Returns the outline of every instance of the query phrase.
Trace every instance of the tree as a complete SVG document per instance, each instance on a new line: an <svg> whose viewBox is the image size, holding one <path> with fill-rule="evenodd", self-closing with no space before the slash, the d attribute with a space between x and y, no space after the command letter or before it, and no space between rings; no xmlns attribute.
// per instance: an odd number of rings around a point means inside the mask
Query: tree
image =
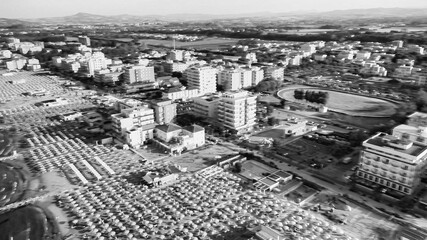
<svg viewBox="0 0 427 240"><path fill-rule="evenodd" d="M238 162L237 161L234 165L233 172L238 173L240 173L242 170L242 163Z"/></svg>
<svg viewBox="0 0 427 240"><path fill-rule="evenodd" d="M272 105L268 104L267 107L267 115L271 115L273 113L274 109L274 107Z"/></svg>
<svg viewBox="0 0 427 240"><path fill-rule="evenodd" d="M280 107L283 108L285 107L287 101L284 99L283 98L280 102Z"/></svg>
<svg viewBox="0 0 427 240"><path fill-rule="evenodd" d="M359 146L363 143L362 142L366 140L369 136L368 134L361 130L357 130L359 131L354 131L350 132L348 139L348 140L352 146Z"/></svg>
<svg viewBox="0 0 427 240"><path fill-rule="evenodd" d="M279 123L280 121L274 117L269 117L267 120L267 124L271 126L273 126Z"/></svg>

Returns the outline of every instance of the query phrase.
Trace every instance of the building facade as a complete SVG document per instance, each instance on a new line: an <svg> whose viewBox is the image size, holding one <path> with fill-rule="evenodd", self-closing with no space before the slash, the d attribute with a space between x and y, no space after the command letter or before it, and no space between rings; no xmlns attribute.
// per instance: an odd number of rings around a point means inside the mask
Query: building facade
<svg viewBox="0 0 427 240"><path fill-rule="evenodd" d="M124 82L128 84L131 84L139 82L155 82L155 78L154 67L138 66L132 66L132 67L125 69L124 76Z"/></svg>
<svg viewBox="0 0 427 240"><path fill-rule="evenodd" d="M216 84L217 82L217 71L216 69L209 66L204 66L202 67L198 66L194 66L189 68L185 71L185 75L187 79L189 88L190 87L195 87L199 89L201 93L202 94L211 93L215 93L217 90Z"/></svg>
<svg viewBox="0 0 427 240"><path fill-rule="evenodd" d="M405 139L400 139L394 136L383 133L379 133L363 142L363 150L360 157L359 168L357 171L357 177L378 186L396 191L402 194L408 195L413 193L419 185L421 175L426 166L427 151L427 147Z"/></svg>

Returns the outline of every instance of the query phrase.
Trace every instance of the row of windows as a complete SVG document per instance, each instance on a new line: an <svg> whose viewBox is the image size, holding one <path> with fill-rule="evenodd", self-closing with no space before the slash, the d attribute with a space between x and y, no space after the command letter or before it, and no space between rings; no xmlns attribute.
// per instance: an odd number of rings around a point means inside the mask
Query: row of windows
<svg viewBox="0 0 427 240"><path fill-rule="evenodd" d="M358 171L358 176L368 180L379 184L393 189L395 190L409 194L410 193L410 189L404 186L397 184L393 182L388 181L384 179L362 172Z"/></svg>

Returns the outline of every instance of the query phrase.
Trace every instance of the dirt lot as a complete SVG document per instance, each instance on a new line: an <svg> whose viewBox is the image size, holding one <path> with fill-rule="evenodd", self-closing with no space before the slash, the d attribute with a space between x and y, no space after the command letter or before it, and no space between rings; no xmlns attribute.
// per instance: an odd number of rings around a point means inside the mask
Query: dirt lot
<svg viewBox="0 0 427 240"><path fill-rule="evenodd" d="M217 161L214 156L222 156L234 153L236 152L228 148L220 145L211 145L206 148L202 150L193 150L180 156L172 157L168 157L164 158L164 161L177 164L191 172L197 171L201 169L216 163Z"/></svg>
<svg viewBox="0 0 427 240"><path fill-rule="evenodd" d="M176 41L175 43L177 48L187 48L189 47L199 49L215 49L223 47L228 47L237 43L238 39L215 38L214 38L206 38L200 41L188 42L182 42ZM167 40L147 39L142 39L138 42L145 43L148 45L162 45L166 47L173 47L173 41L171 40Z"/></svg>
<svg viewBox="0 0 427 240"><path fill-rule="evenodd" d="M333 201L332 198L335 197L340 198L328 191L324 191L314 198L309 205L309 207L319 204L321 205L323 209L328 208L330 203L334 205L335 209L333 213L341 218L346 220L346 224L340 226L350 236L360 239L384 239L391 240L396 239L395 236L400 226L376 214L366 210L352 203L345 200L343 202L339 201ZM329 219L320 211L315 213L317 215L325 219Z"/></svg>

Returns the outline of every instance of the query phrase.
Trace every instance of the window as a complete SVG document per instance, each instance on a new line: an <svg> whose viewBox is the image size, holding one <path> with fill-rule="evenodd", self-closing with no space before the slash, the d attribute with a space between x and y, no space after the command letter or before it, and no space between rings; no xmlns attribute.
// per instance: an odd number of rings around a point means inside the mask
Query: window
<svg viewBox="0 0 427 240"><path fill-rule="evenodd" d="M392 183L391 188L395 189L396 188L396 184L394 183Z"/></svg>
<svg viewBox="0 0 427 240"><path fill-rule="evenodd" d="M418 142L419 142L423 143L425 140L425 138L420 136L418 136L416 140Z"/></svg>
<svg viewBox="0 0 427 240"><path fill-rule="evenodd" d="M403 133L402 135L402 139L409 139L409 137L410 137L408 133Z"/></svg>

